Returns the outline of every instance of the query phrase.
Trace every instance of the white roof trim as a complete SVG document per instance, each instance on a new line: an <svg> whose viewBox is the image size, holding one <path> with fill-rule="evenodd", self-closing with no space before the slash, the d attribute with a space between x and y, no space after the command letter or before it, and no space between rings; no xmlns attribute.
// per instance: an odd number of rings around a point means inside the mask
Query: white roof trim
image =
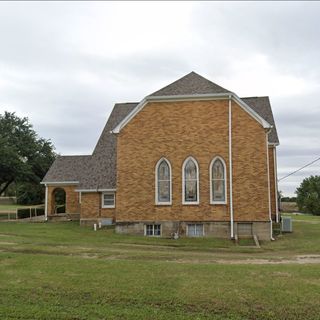
<svg viewBox="0 0 320 320"><path fill-rule="evenodd" d="M272 126L251 108L235 94L230 92L231 93L206 94L183 95L169 96L148 96L141 101L113 130L110 132L116 134L120 132L134 117L138 112L142 110L145 105L149 102L158 102L181 101L208 100L212 100L227 99L232 98L232 100L238 103L242 108L265 128L272 128Z"/></svg>
<svg viewBox="0 0 320 320"><path fill-rule="evenodd" d="M232 93L232 100L234 100L236 102L246 111L254 118L264 127L262 128L270 128L274 127L270 124L258 114L247 104L242 100L236 94Z"/></svg>
<svg viewBox="0 0 320 320"><path fill-rule="evenodd" d="M74 191L79 192L88 192L86 193L93 192L114 192L117 190L115 189L77 189Z"/></svg>
<svg viewBox="0 0 320 320"><path fill-rule="evenodd" d="M40 184L49 185L62 185L60 184L66 185L70 185L77 184L80 182L78 181L50 181L48 182L40 182Z"/></svg>

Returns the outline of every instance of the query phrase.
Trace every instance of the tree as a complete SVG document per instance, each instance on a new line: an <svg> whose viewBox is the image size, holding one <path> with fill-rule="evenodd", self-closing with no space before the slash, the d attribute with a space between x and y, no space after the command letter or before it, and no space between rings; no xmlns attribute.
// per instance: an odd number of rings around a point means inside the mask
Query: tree
<svg viewBox="0 0 320 320"><path fill-rule="evenodd" d="M320 176L310 176L309 178L305 178L297 189L296 191L297 197L297 204L300 211L306 213L310 213L314 215L320 215Z"/></svg>
<svg viewBox="0 0 320 320"><path fill-rule="evenodd" d="M0 195L14 182L17 186L17 192L23 189L32 195L28 201L24 191L23 203L31 203L35 201L31 199L39 199L44 192L42 188L38 186L40 182L56 157L54 147L50 141L38 137L32 126L29 122L28 118L20 118L13 113L5 111L3 115L0 114ZM19 202L19 194L18 199Z"/></svg>

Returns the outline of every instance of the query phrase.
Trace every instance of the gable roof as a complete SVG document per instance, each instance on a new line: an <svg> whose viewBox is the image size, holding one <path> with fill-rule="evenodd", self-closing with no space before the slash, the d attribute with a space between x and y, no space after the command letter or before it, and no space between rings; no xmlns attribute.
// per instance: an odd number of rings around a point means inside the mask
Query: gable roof
<svg viewBox="0 0 320 320"><path fill-rule="evenodd" d="M116 186L116 137L110 131L139 103L116 103L104 128L92 155L80 156L58 156L41 182L44 183L73 182L79 182L79 189L114 189Z"/></svg>
<svg viewBox="0 0 320 320"><path fill-rule="evenodd" d="M250 107L234 93L208 80L194 72L192 72L165 87L145 97L122 121L113 129L113 133L119 133L131 120L137 114L143 109L148 102L178 101L195 100L199 101L201 100L224 99L231 99L239 104L240 107L244 110L265 128L270 128L271 124Z"/></svg>
<svg viewBox="0 0 320 320"><path fill-rule="evenodd" d="M186 95L209 94L226 93L230 93L230 91L216 84L196 73L192 71L192 72L177 80L163 88L153 93L148 96L173 96Z"/></svg>
<svg viewBox="0 0 320 320"><path fill-rule="evenodd" d="M117 137L111 133L112 129L129 113L134 109L138 103L116 103L104 128L90 160L90 165L84 175L79 185L78 189L116 189L116 169L117 147Z"/></svg>
<svg viewBox="0 0 320 320"><path fill-rule="evenodd" d="M47 183L67 182L72 183L79 182L82 178L83 172L85 171L86 167L89 163L90 157L92 156L87 155L76 156L58 156L55 160L43 179L42 182Z"/></svg>
<svg viewBox="0 0 320 320"><path fill-rule="evenodd" d="M162 98L166 99L171 96L173 100L179 97L194 99L195 97L203 99L210 99L213 97L230 97L238 103L249 113L265 126L273 126L269 135L269 143L279 144L276 128L269 99L268 97L252 97L240 98L233 93L219 86L197 74L192 72L187 75L167 86L153 93L140 102L126 103L117 103L114 107L97 143L92 155L78 156L59 156L55 161L43 179L43 183L73 182L74 183L78 181L78 190L107 190L116 188L116 178L117 138L112 132L124 122L129 120L149 101L156 101Z"/></svg>
<svg viewBox="0 0 320 320"><path fill-rule="evenodd" d="M269 97L265 96L263 97L249 97L241 98L246 104L262 117L269 123L273 126L269 134L268 139L269 143L278 144L279 144L279 140L278 138L277 131L269 98Z"/></svg>

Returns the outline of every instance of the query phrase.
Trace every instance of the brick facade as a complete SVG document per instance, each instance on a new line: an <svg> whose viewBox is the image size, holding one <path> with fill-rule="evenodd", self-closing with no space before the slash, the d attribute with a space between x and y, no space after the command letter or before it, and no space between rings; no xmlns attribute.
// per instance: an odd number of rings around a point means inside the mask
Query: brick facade
<svg viewBox="0 0 320 320"><path fill-rule="evenodd" d="M117 232L122 233L144 234L144 223L161 222L163 235L169 236L175 229L184 234L188 222L203 222L205 234L226 237L230 236L230 179L229 156L229 99L216 100L173 102L150 102L117 134L117 175L116 208L101 208L101 192L82 192L80 200L75 185L63 185L66 195L66 213L80 213L81 224L91 224L107 218L117 223ZM234 228L237 233L237 223L250 222L254 231L259 233L261 239L270 239L268 172L268 162L269 160L271 212L274 217L276 209L275 188L274 146L267 149L266 130L234 101L232 101L232 160ZM185 159L190 156L197 160L199 168L199 205L182 205L182 166ZM155 205L155 169L157 162L163 157L170 161L172 172L172 205ZM215 156L220 156L226 164L227 204L210 204L210 163ZM54 206L53 195L56 186L48 186L48 215L52 215Z"/></svg>
<svg viewBox="0 0 320 320"><path fill-rule="evenodd" d="M276 152L276 148L272 146L273 147L269 147L269 160L270 180L270 186L271 206L271 211L273 219L274 220L275 220L276 210L276 203L277 199L276 197L276 193L275 178L276 180L275 173L275 161L274 152Z"/></svg>
<svg viewBox="0 0 320 320"><path fill-rule="evenodd" d="M95 192L91 192L89 193L82 193L81 196L81 220L98 220L102 218L110 218L115 219L115 209L113 208L102 208L101 193Z"/></svg>
<svg viewBox="0 0 320 320"><path fill-rule="evenodd" d="M148 103L122 130L118 136L117 159L117 192L116 221L230 221L229 198L229 152L228 129L228 100L217 100L213 101L169 102L158 102ZM232 133L233 187L234 221L269 221L267 162L266 134L262 126L238 105L232 101ZM227 165L227 205L210 205L209 165L212 159L218 155L224 159ZM199 163L200 205L182 205L182 165L187 156L193 156ZM172 168L172 206L155 206L155 166L160 157L165 157L170 161Z"/></svg>

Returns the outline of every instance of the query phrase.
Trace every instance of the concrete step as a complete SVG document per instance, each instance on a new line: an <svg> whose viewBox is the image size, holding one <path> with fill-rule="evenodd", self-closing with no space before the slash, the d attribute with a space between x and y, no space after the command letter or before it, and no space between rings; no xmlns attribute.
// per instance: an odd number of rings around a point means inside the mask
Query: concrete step
<svg viewBox="0 0 320 320"><path fill-rule="evenodd" d="M57 222L62 222L71 221L71 220L68 216L67 214L54 214L56 215L52 215L48 216L48 221Z"/></svg>

